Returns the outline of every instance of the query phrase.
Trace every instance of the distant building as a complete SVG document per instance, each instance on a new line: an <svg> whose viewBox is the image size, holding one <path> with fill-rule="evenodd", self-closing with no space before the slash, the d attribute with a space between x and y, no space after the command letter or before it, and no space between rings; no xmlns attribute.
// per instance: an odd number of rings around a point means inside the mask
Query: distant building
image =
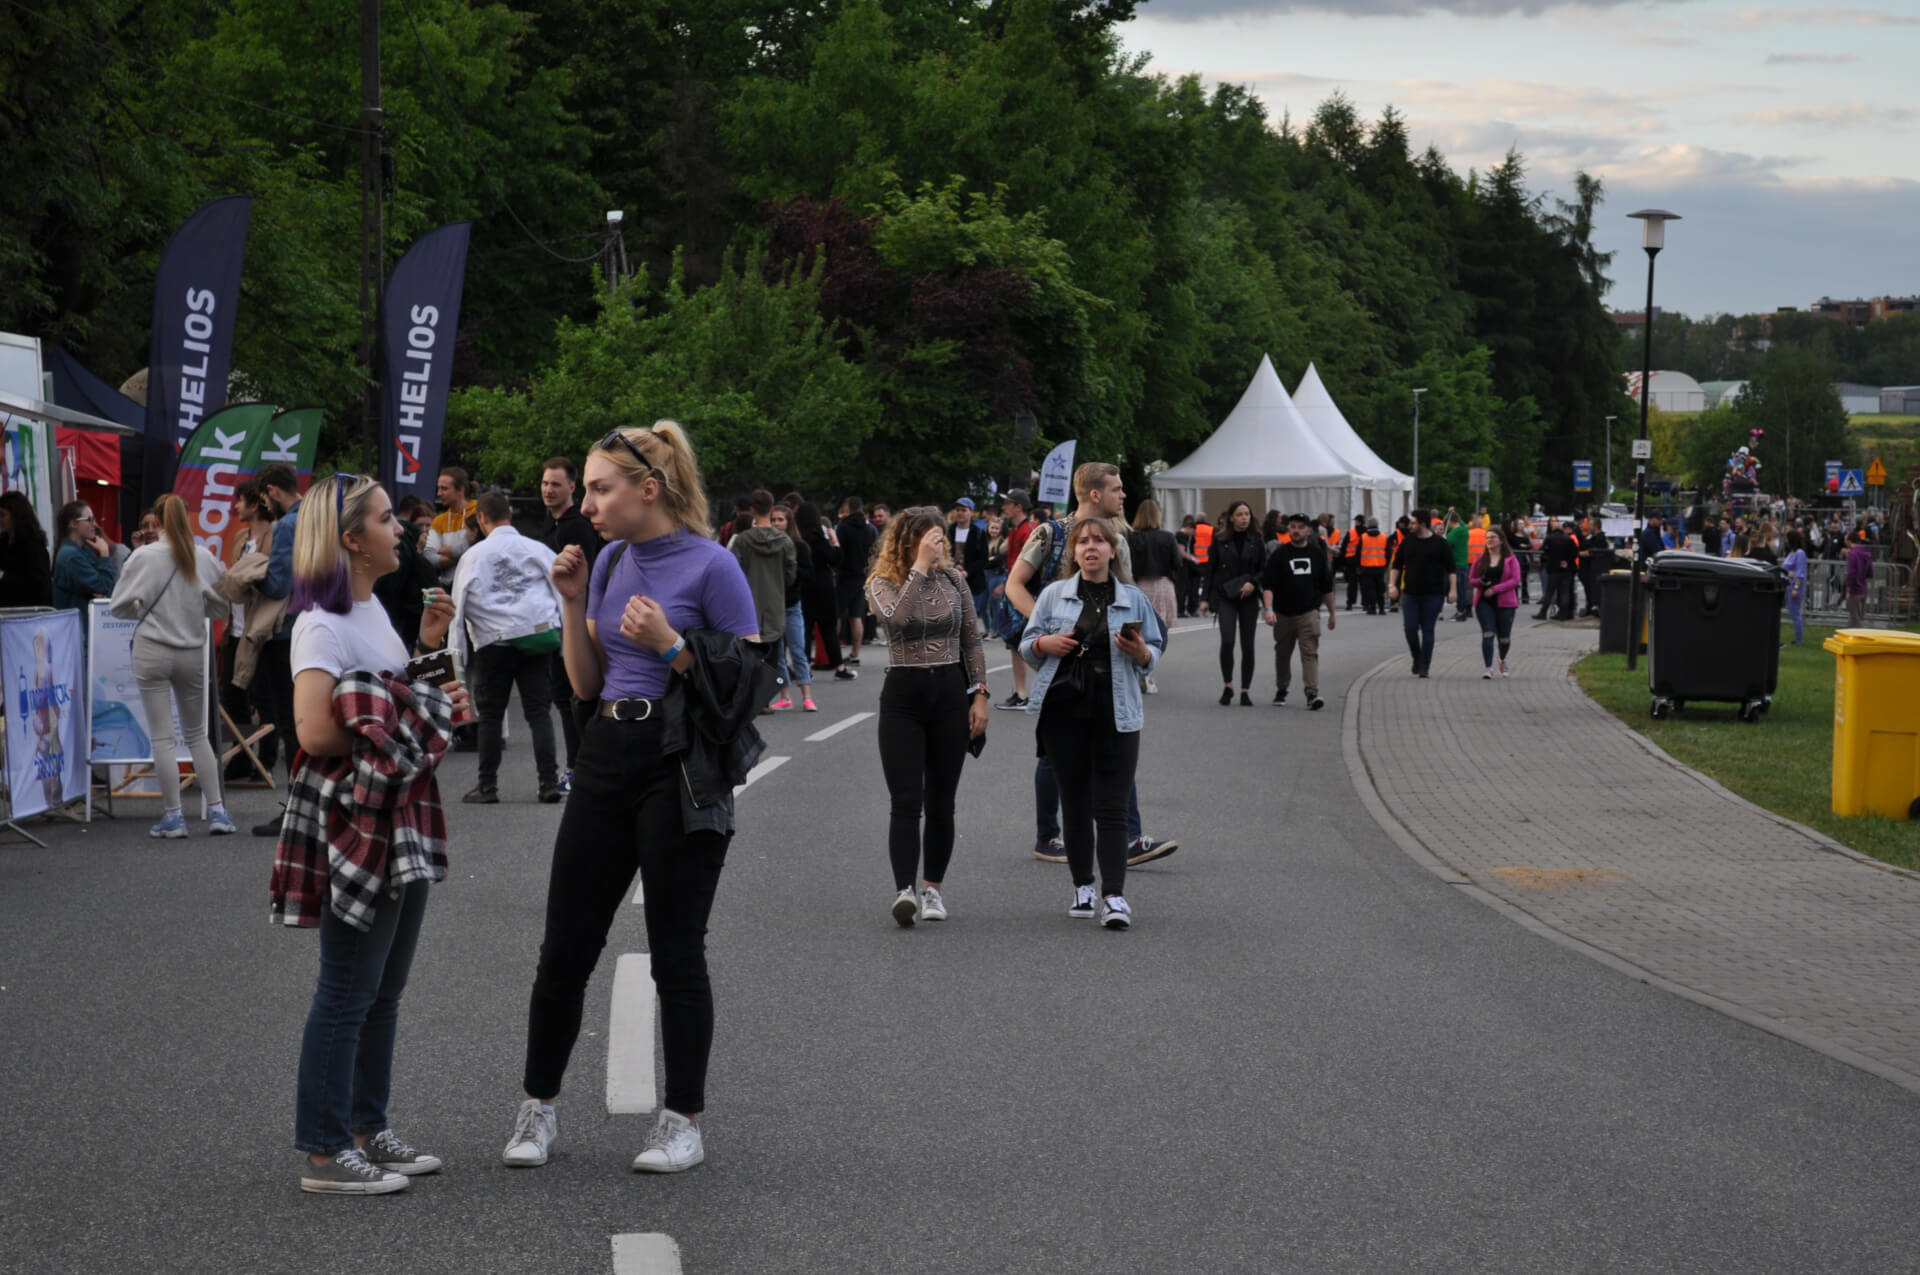
<svg viewBox="0 0 1920 1275"><path fill-rule="evenodd" d="M1639 333L1644 326L1646 319L1646 311L1612 311L1609 316L1614 325L1623 333ZM1652 310L1656 321L1661 313L1660 307L1656 306Z"/></svg>
<svg viewBox="0 0 1920 1275"><path fill-rule="evenodd" d="M1650 405L1666 412L1702 412L1708 407L1707 393L1698 381L1685 373L1669 371L1654 371L1647 395ZM1641 396L1641 373L1634 372L1626 374L1626 387L1629 397L1638 402Z"/></svg>
<svg viewBox="0 0 1920 1275"><path fill-rule="evenodd" d="M1700 383L1706 397L1706 405L1710 408L1726 404L1730 405L1740 398L1748 383L1744 380L1723 380Z"/></svg>
<svg viewBox="0 0 1920 1275"><path fill-rule="evenodd" d="M1880 392L1879 412L1890 414L1920 414L1920 385L1884 387Z"/></svg>
<svg viewBox="0 0 1920 1275"><path fill-rule="evenodd" d="M1881 387L1852 383L1836 383L1833 388L1842 400L1843 407L1850 415L1875 414L1881 411Z"/></svg>
<svg viewBox="0 0 1920 1275"><path fill-rule="evenodd" d="M1920 311L1920 297L1909 296L1905 297L1883 296L1869 299L1838 300L1825 296L1808 307L1808 312L1820 316L1839 320L1857 328L1865 327L1868 323L1896 316Z"/></svg>

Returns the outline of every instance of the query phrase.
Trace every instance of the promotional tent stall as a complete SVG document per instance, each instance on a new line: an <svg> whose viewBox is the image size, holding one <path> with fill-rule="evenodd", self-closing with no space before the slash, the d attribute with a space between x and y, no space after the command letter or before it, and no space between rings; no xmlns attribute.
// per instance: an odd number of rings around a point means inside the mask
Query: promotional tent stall
<svg viewBox="0 0 1920 1275"><path fill-rule="evenodd" d="M1177 525L1186 515L1203 513L1215 520L1231 501L1244 499L1253 507L1257 521L1267 509L1316 515L1323 512L1350 516L1362 491L1353 468L1319 437L1289 399L1268 357L1264 356L1245 392L1219 428L1187 458L1151 478L1168 525Z"/></svg>
<svg viewBox="0 0 1920 1275"><path fill-rule="evenodd" d="M1411 476L1397 471L1387 464L1362 440L1337 407L1311 362L1292 396L1293 405L1324 443L1353 470L1357 501L1347 514L1377 517L1384 528L1409 511L1414 484Z"/></svg>

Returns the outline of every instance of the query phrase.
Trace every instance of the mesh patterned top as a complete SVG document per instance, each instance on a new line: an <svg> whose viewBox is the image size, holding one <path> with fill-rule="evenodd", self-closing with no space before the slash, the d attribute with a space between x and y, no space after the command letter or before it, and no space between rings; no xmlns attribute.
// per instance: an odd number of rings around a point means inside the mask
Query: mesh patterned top
<svg viewBox="0 0 1920 1275"><path fill-rule="evenodd" d="M887 630L892 667L928 667L962 663L969 685L984 685L986 678L984 647L964 575L952 567L940 567L931 576L913 568L899 587L877 575L869 583L872 607L877 619Z"/></svg>

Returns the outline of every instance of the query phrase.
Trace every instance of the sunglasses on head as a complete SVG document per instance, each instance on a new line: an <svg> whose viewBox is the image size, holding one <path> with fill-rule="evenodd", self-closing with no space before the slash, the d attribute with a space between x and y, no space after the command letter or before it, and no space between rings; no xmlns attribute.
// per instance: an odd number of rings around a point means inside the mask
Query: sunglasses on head
<svg viewBox="0 0 1920 1275"><path fill-rule="evenodd" d="M597 450L610 450L616 442L621 446L646 470L652 475L661 476L659 470L650 463L623 431L615 429L603 437L596 446Z"/></svg>

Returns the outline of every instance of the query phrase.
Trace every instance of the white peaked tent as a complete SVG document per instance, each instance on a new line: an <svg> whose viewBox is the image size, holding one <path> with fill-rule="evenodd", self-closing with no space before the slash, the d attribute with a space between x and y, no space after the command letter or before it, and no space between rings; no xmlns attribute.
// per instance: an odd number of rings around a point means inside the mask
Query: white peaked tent
<svg viewBox="0 0 1920 1275"><path fill-rule="evenodd" d="M1349 513L1379 517L1383 528L1409 511L1414 485L1413 478L1390 467L1360 438L1333 401L1311 362L1291 399L1296 409L1332 451L1353 469L1358 500Z"/></svg>
<svg viewBox="0 0 1920 1275"><path fill-rule="evenodd" d="M1186 459L1153 477L1152 482L1168 526L1176 526L1185 515L1203 512L1216 520L1231 501L1245 499L1253 508L1256 522L1270 509L1291 513L1348 515L1363 511L1361 477L1318 436L1287 395L1268 357L1264 357L1239 402L1218 429Z"/></svg>

